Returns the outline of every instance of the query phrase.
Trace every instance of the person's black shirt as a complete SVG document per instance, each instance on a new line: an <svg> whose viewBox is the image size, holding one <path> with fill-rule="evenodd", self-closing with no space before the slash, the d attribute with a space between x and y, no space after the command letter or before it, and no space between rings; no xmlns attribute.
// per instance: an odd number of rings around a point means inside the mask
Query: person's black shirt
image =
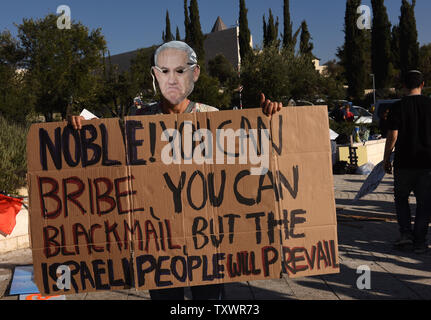
<svg viewBox="0 0 431 320"><path fill-rule="evenodd" d="M431 99L422 95L405 96L401 101L395 103L391 108L388 117L388 121L387 125L389 130L398 130L398 138L396 143L394 167L402 169L431 169Z"/></svg>

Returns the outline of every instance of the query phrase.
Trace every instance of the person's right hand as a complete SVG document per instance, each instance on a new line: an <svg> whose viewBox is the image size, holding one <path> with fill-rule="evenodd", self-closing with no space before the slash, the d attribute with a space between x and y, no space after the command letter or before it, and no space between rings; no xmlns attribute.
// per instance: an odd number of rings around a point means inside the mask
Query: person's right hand
<svg viewBox="0 0 431 320"><path fill-rule="evenodd" d="M84 117L80 116L68 116L67 120L69 125L71 125L75 130L79 130L82 129L82 121L85 120Z"/></svg>

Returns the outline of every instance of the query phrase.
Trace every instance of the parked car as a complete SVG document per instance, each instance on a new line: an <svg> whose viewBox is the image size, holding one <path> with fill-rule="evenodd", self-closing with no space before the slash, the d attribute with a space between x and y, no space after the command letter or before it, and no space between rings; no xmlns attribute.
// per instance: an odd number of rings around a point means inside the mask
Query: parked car
<svg viewBox="0 0 431 320"><path fill-rule="evenodd" d="M369 111L362 107L358 106L351 106L350 110L353 114L354 116L354 123L361 124L368 124L372 123L372 116L373 116ZM335 121L337 121L337 112L339 112L337 108L329 112L329 118ZM342 108L342 112L345 114L344 110ZM341 116L339 117L342 117L342 113Z"/></svg>
<svg viewBox="0 0 431 320"><path fill-rule="evenodd" d="M354 114L355 118L354 117L354 122L358 124L368 124L372 123L372 120L373 116L369 111L362 107L356 106L352 106L351 108L351 112Z"/></svg>

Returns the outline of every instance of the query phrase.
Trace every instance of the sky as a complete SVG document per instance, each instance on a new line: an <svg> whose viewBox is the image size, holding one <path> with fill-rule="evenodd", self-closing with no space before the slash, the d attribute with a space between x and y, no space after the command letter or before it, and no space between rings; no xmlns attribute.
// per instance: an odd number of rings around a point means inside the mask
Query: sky
<svg viewBox="0 0 431 320"><path fill-rule="evenodd" d="M166 10L169 11L172 30L174 35L177 25L183 38L184 36L184 0L158 0L154 1L144 0L107 0L103 1L79 0L44 0L40 1L28 0L1 0L2 8L0 12L0 31L9 30L13 35L17 34L15 24L20 24L24 18L41 18L50 13L56 13L58 5L68 5L71 10L72 20L81 22L91 29L101 28L111 55L131 51L161 43L162 32L165 27ZM290 0L291 17L295 31L305 19L307 22L314 46L314 55L321 59L323 63L336 58L337 48L344 44L344 26L345 0ZM228 27L235 25L239 15L239 0L198 0L202 29L205 34L210 32L219 15ZM283 0L246 0L249 28L253 37L254 46L261 46L263 37L262 16L268 17L269 8L280 21L279 33L283 28ZM431 43L431 20L428 16L431 12L431 0L417 0L416 11L416 18L420 45ZM401 0L386 0L389 18L393 24L398 24L401 4ZM371 6L370 0L363 0L363 4Z"/></svg>

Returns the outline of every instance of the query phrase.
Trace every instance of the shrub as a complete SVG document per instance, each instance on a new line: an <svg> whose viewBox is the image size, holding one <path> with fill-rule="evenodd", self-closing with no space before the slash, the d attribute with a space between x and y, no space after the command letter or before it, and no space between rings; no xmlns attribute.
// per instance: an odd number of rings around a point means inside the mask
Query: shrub
<svg viewBox="0 0 431 320"><path fill-rule="evenodd" d="M26 181L27 164L26 159L26 144L27 128L21 125L9 122L0 116L0 191L10 194L15 194L18 189L26 185Z"/></svg>

